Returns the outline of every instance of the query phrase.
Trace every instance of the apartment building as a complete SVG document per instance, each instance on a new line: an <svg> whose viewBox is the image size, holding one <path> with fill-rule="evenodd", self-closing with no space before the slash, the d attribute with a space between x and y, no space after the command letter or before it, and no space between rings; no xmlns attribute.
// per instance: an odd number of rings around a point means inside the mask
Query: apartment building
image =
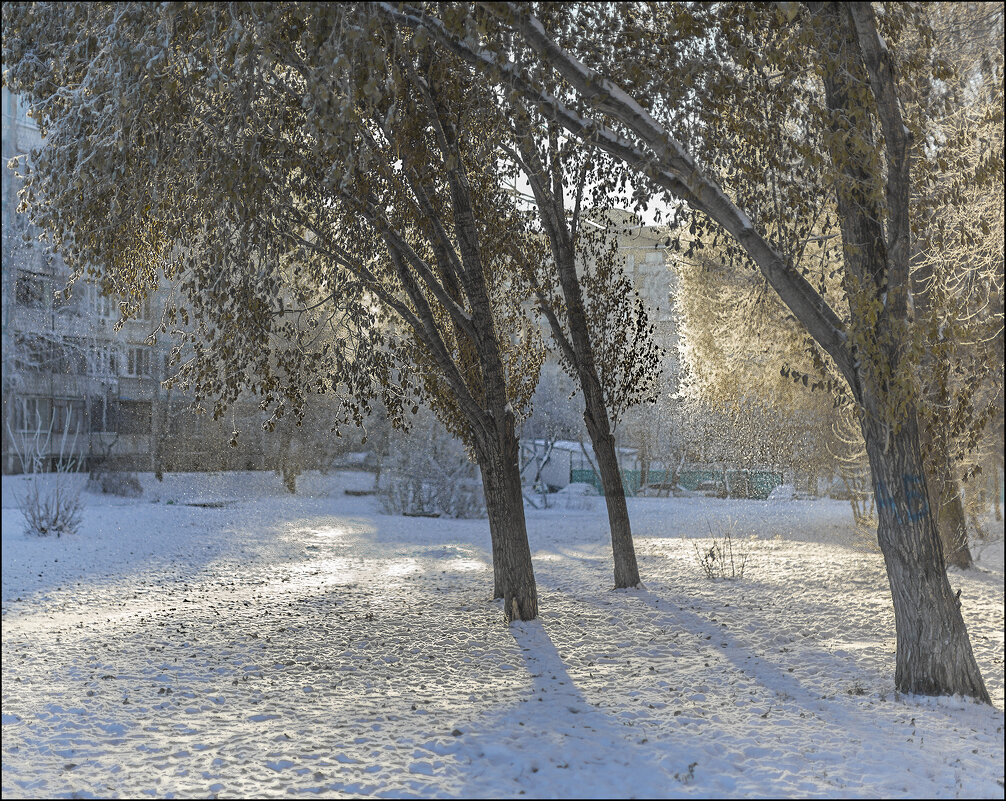
<svg viewBox="0 0 1006 801"><path fill-rule="evenodd" d="M230 428L189 411L187 397L164 389L160 383L167 375L170 343L161 338L155 346L145 342L160 320L164 293L154 296L118 331L113 330L120 315L116 300L99 294L95 285L77 281L69 297L60 298L70 271L59 257L45 250L23 216L17 214L19 181L7 164L12 157L24 155L40 144L40 133L17 96L2 88L2 328L3 389L2 472L21 472L26 450L33 451L44 469L50 469L58 460L73 457L90 467L102 461L117 469L214 469L263 466L261 437L246 438L241 453L226 452Z"/></svg>

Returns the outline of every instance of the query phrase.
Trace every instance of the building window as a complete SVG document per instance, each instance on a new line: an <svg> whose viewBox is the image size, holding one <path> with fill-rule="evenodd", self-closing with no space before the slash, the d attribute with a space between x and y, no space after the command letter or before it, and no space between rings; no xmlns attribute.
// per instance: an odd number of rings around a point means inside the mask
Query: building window
<svg viewBox="0 0 1006 801"><path fill-rule="evenodd" d="M89 284L90 304L92 313L102 318L109 319L118 319L119 315L118 305L114 296L102 295L100 287L95 284Z"/></svg>
<svg viewBox="0 0 1006 801"><path fill-rule="evenodd" d="M152 315L151 312L151 301L149 296L144 298L143 302L140 305L133 317L133 319L143 321L150 320Z"/></svg>
<svg viewBox="0 0 1006 801"><path fill-rule="evenodd" d="M31 308L42 308L45 304L46 286L43 275L26 270L18 270L16 278L15 297L15 302L19 305Z"/></svg>
<svg viewBox="0 0 1006 801"><path fill-rule="evenodd" d="M103 319L118 320L121 314L120 299L116 294L108 295L103 294L99 285L91 283L88 290L90 311ZM146 297L139 305L137 309L131 314L130 319L142 321L150 320L152 316L152 305L150 297Z"/></svg>
<svg viewBox="0 0 1006 801"><path fill-rule="evenodd" d="M65 431L70 438L86 430L86 408L84 399L55 399L43 397L25 397L14 400L12 409L14 430L32 435L36 433L43 439L51 437L50 446L59 447L59 439ZM66 444L71 445L69 439Z"/></svg>
<svg viewBox="0 0 1006 801"><path fill-rule="evenodd" d="M151 376L151 355L149 349L145 347L131 347L127 351L126 371L127 375L135 377L147 377Z"/></svg>
<svg viewBox="0 0 1006 801"><path fill-rule="evenodd" d="M89 375L88 350L86 343L82 340L75 338L67 338L64 344L67 373L75 375Z"/></svg>
<svg viewBox="0 0 1006 801"><path fill-rule="evenodd" d="M152 425L152 405L148 402L120 401L118 407L118 430L120 434L131 435L146 435L151 433Z"/></svg>
<svg viewBox="0 0 1006 801"><path fill-rule="evenodd" d="M106 406L104 397L98 396L91 396L90 401L89 430L93 433L103 432L108 430L105 415Z"/></svg>
<svg viewBox="0 0 1006 801"><path fill-rule="evenodd" d="M17 368L35 372L58 372L60 365L59 354L53 342L42 337L37 336L17 337L15 355Z"/></svg>
<svg viewBox="0 0 1006 801"><path fill-rule="evenodd" d="M66 431L70 437L86 430L85 421L85 404L83 400L67 399L58 399L53 402L53 409L52 430L54 435L61 435Z"/></svg>
<svg viewBox="0 0 1006 801"><path fill-rule="evenodd" d="M52 411L51 402L48 398L27 397L14 400L13 407L13 428L18 431L29 432L39 431L43 432L47 430Z"/></svg>
<svg viewBox="0 0 1006 801"><path fill-rule="evenodd" d="M106 343L102 344L93 344L89 347L87 356L88 360L88 374L101 377L114 377L119 375L119 355L117 349L111 344Z"/></svg>

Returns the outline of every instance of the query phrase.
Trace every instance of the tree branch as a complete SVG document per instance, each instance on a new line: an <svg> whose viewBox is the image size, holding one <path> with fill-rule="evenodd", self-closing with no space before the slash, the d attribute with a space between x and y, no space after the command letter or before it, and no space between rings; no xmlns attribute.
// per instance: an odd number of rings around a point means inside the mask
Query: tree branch
<svg viewBox="0 0 1006 801"><path fill-rule="evenodd" d="M833 359L855 392L857 377L841 319L824 299L754 228L747 216L724 195L720 188L701 173L683 147L641 107L616 85L596 74L554 43L548 36L540 22L508 5L505 16L494 6L490 11L506 19L545 62L557 69L582 96L593 101L595 106L632 130L657 155L656 159L597 121L585 119L542 88L536 87L519 73L514 62L502 62L495 52L474 48L452 36L441 21L407 6L400 8L384 1L378 5L381 12L412 28L425 28L439 43L469 63L488 72L501 83L508 86L575 135L583 137L640 172L656 184L711 217L740 243L782 300Z"/></svg>
<svg viewBox="0 0 1006 801"><path fill-rule="evenodd" d="M907 303L910 290L909 267L911 252L911 230L909 217L911 156L912 135L904 122L895 81L893 58L877 29L873 8L869 2L851 2L848 6L870 81L884 135L888 161L886 192L889 218L888 227L888 270L889 308L896 317L903 318L907 312Z"/></svg>

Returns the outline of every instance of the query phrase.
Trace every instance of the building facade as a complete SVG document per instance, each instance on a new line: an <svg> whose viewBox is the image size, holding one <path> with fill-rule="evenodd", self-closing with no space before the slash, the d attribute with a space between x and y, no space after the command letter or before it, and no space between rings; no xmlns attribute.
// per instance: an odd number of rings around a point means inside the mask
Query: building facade
<svg viewBox="0 0 1006 801"><path fill-rule="evenodd" d="M7 164L12 157L25 156L42 143L39 131L18 96L2 88L2 320L3 391L2 468L4 473L52 469L58 462L72 459L89 468L104 462L110 469L152 470L213 469L263 466L261 437L246 438L241 453L228 453L225 444L230 432L225 425L189 411L189 398L161 387L168 372L169 342L149 343L148 337L159 325L164 299L163 293L154 296L118 331L114 330L120 315L116 299L102 296L95 285L82 280L75 283L68 297L61 297L70 273L64 262L38 242L38 233L17 213L19 181Z"/></svg>

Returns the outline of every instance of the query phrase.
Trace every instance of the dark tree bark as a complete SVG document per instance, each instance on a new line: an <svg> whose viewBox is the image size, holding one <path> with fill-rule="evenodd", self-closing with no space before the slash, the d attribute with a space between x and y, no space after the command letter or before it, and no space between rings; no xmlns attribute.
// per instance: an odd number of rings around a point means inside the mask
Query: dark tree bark
<svg viewBox="0 0 1006 801"><path fill-rule="evenodd" d="M281 423L280 441L277 459L277 471L281 478L284 486L289 493L296 494L297 477L300 471L293 454L293 435L292 422L288 421Z"/></svg>
<svg viewBox="0 0 1006 801"><path fill-rule="evenodd" d="M509 429L501 429L498 436L476 443L477 459L481 470L492 544L494 571L494 597L503 599L507 621L535 619L538 613L537 594L530 551L527 535L518 458L518 444L512 424Z"/></svg>
<svg viewBox="0 0 1006 801"><path fill-rule="evenodd" d="M613 436L607 426L607 415L602 403L603 418L599 426L594 416L598 410L596 405L589 406L583 414L594 450L598 469L604 489L612 546L615 587L620 588L639 586L640 580L622 479Z"/></svg>
<svg viewBox="0 0 1006 801"><path fill-rule="evenodd" d="M952 591L947 577L942 547L927 490L916 422L913 413L896 434L885 426L865 419L862 427L872 471L879 520L878 539L885 559L895 610L897 646L895 685L901 692L930 695L959 694L989 703L990 699L974 657L958 599Z"/></svg>
<svg viewBox="0 0 1006 801"><path fill-rule="evenodd" d="M1001 522L1003 518L1002 514L1000 490L1000 467L998 463L993 463L993 496L994 518L997 522Z"/></svg>
<svg viewBox="0 0 1006 801"><path fill-rule="evenodd" d="M608 412L589 329L581 286L576 270L575 237L567 222L563 201L564 184L557 148L553 148L550 177L541 162L529 128L522 126L523 118L519 113L517 118L519 158L535 197L540 217L549 242L565 306L567 329L562 324L542 293L538 294L539 304L549 323L553 336L568 363L575 369L585 402L584 420L593 447L604 492L611 535L615 588L637 587L640 581L623 484Z"/></svg>

